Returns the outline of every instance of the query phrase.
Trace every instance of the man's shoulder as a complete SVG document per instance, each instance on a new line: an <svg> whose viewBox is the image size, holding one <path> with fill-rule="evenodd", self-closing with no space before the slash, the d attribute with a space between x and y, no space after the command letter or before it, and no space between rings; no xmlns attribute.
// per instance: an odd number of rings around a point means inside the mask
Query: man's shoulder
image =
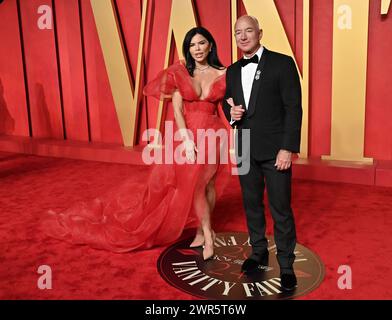
<svg viewBox="0 0 392 320"><path fill-rule="evenodd" d="M288 63L293 61L293 59L291 56L278 52L270 50L265 48L265 52L262 54L267 54L268 56L268 60L272 60L277 62L278 63ZM230 73L237 69L240 65L240 60L242 59L240 59L227 67L227 72Z"/></svg>
<svg viewBox="0 0 392 320"><path fill-rule="evenodd" d="M229 66L228 65L227 72L231 72L237 68L240 64L240 60L239 60L235 62Z"/></svg>
<svg viewBox="0 0 392 320"><path fill-rule="evenodd" d="M293 61L293 58L290 56L279 52L268 50L268 60L272 60L278 63L289 63Z"/></svg>

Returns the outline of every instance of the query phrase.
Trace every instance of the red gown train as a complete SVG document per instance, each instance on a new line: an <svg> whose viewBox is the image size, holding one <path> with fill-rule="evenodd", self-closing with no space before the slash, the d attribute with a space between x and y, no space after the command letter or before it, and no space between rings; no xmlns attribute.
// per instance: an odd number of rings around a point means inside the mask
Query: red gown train
<svg viewBox="0 0 392 320"><path fill-rule="evenodd" d="M227 154L227 141L223 138L216 140L216 146L210 150L207 145L196 145L199 149L198 158L205 150L206 156L206 163L164 164L154 164L147 184L143 191L136 194L132 193L136 182L129 178L121 185L107 194L92 201L78 203L62 212L48 212L41 224L44 232L49 236L76 244L87 244L94 248L109 250L115 252L124 252L169 244L180 237L184 229L198 226L200 217L195 212L202 212L207 203L203 200L207 183L214 177L218 200L230 175L230 166L227 160L223 161L222 154ZM144 94L161 99L170 98L175 90L179 91L183 99L183 112L187 127L197 138L198 129L210 129L228 131L218 113L218 106L225 93L225 75L217 77L210 87L208 95L205 99L200 100L195 91L189 74L182 62L178 62L160 72L157 77L144 87ZM207 162L207 157L212 156L211 152L215 153L216 163ZM173 148L176 149L181 142L174 142ZM174 125L174 131L178 128Z"/></svg>

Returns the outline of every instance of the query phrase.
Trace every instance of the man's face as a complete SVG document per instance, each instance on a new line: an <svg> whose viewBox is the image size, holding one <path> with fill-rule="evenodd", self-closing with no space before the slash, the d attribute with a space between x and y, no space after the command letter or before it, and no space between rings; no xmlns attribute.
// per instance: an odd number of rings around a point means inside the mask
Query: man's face
<svg viewBox="0 0 392 320"><path fill-rule="evenodd" d="M251 54L255 52L258 48L260 44L261 36L262 36L261 31L257 29L257 25L251 18L247 17L243 17L238 19L235 26L235 37L238 48L245 54Z"/></svg>

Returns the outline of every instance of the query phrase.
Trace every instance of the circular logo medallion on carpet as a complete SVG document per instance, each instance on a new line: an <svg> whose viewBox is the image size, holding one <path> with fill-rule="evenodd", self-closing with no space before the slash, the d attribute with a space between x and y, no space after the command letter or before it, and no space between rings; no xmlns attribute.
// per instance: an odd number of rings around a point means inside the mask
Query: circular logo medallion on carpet
<svg viewBox="0 0 392 320"><path fill-rule="evenodd" d="M158 270L162 277L171 285L181 290L197 297L207 299L240 300L289 299L307 294L319 286L323 279L325 273L323 264L318 256L304 246L297 244L295 251L296 257L294 268L298 281L298 285L296 289L290 292L283 291L280 285L280 271L276 256L276 247L272 237L268 237L269 249L269 266L260 266L259 271L248 275L241 273L241 265L251 252L248 233L219 233L216 238L215 245L215 257L205 262L202 257L202 248L188 248L192 239L186 239L178 242L167 248L158 259Z"/></svg>

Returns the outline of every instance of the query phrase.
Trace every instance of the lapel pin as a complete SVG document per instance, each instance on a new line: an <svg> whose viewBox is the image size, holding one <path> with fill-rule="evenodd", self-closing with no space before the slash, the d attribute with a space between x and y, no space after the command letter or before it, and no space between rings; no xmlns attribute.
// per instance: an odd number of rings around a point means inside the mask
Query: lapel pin
<svg viewBox="0 0 392 320"><path fill-rule="evenodd" d="M255 80L259 80L260 79L261 71L259 70L257 70L255 78Z"/></svg>

